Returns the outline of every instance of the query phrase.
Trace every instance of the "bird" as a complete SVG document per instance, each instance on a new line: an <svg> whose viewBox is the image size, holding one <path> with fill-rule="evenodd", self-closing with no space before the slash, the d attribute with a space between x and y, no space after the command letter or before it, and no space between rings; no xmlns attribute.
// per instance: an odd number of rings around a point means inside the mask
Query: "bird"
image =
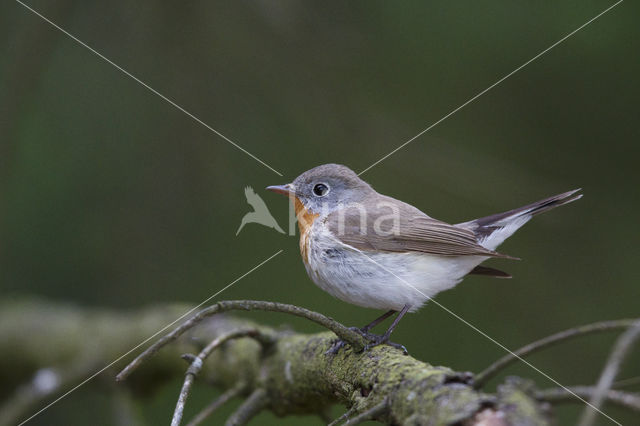
<svg viewBox="0 0 640 426"><path fill-rule="evenodd" d="M480 264L491 258L518 259L495 251L499 245L534 216L581 198L580 189L569 191L505 212L456 224L450 224L433 218L410 204L379 193L347 166L336 164L324 164L304 172L288 184L270 186L266 189L289 197L294 206L299 230L299 248L307 274L318 287L340 300L362 307L385 310L384 314L357 330L370 341L365 350L384 343L406 351L403 346L389 341L391 334L405 314L416 311L440 292L453 288L469 274L476 274L510 279L509 273ZM382 335L372 334L370 329L397 313L392 323ZM346 343L339 341L333 349L338 350Z"/></svg>
<svg viewBox="0 0 640 426"><path fill-rule="evenodd" d="M257 223L272 228L281 233L284 233L274 218L269 211L265 203L255 192L252 187L248 186L245 189L245 196L248 204L253 207L254 211L245 214L242 219L239 228L237 229L236 236L237 236L243 227L248 223Z"/></svg>

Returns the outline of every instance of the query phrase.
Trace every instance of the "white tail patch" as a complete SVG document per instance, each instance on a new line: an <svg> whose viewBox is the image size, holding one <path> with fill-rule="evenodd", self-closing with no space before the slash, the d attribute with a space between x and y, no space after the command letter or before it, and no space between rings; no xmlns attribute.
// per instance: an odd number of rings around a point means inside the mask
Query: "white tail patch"
<svg viewBox="0 0 640 426"><path fill-rule="evenodd" d="M517 230L530 220L533 217L530 215L517 215L500 220L491 226L496 228L494 231L478 241L480 245L490 250L494 250Z"/></svg>

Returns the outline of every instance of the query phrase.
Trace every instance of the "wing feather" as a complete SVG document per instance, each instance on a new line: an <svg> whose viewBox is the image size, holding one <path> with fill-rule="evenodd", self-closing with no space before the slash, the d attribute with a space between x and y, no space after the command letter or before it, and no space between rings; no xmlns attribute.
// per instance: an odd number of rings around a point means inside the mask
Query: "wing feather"
<svg viewBox="0 0 640 426"><path fill-rule="evenodd" d="M477 241L475 235L471 230L453 225L431 218L414 207L389 197L378 195L375 202L370 201L365 203L366 209L347 206L328 215L325 222L331 232L342 242L361 250L372 250L392 252L419 252L444 256L469 256L510 257L482 247Z"/></svg>

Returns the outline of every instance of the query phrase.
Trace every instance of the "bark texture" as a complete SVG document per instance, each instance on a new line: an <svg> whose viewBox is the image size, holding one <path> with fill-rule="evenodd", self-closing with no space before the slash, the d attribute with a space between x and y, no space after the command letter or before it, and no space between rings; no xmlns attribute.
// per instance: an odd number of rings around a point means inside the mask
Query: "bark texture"
<svg viewBox="0 0 640 426"><path fill-rule="evenodd" d="M550 423L543 405L534 396L534 389L526 382L515 378L501 386L495 396L473 389L471 374L425 363L388 346L379 346L365 353L357 353L348 347L335 355L325 354L337 337L331 332L306 334L277 330L224 313L210 318L147 361L124 382L112 386L116 374L132 356L123 358L95 378L112 389L126 387L137 391L152 392L167 378L185 375L186 365L179 355L186 353L198 353L202 347L218 336L240 329L255 329L274 337L273 343L265 345L248 336L228 341L211 353L196 380L205 381L221 389L232 389L242 385L242 397L259 394L263 407L279 415L322 413L332 404L342 404L349 408L351 417L363 414L386 424L411 425L542 425ZM12 302L0 307L0 380L12 394L3 394L4 401L0 409L0 424L12 424L28 416L55 397L110 363L172 321L187 310L185 305L146 309L131 313L102 310L87 310L69 306L35 302ZM41 383L43 371L49 371L54 379L46 386ZM135 352L148 345L168 329Z"/></svg>

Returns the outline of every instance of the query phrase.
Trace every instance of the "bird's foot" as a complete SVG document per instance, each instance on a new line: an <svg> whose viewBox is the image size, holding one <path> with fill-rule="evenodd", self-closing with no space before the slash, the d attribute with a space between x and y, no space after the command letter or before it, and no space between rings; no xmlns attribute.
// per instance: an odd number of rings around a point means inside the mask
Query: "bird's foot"
<svg viewBox="0 0 640 426"><path fill-rule="evenodd" d="M371 342L365 346L364 351L365 352L374 347L382 344L386 344L395 348L403 351L406 356L408 352L405 346L391 341L389 339L390 336L386 334L382 335L371 333L367 327L359 328L351 327L350 329L355 331L362 335L366 339Z"/></svg>
<svg viewBox="0 0 640 426"><path fill-rule="evenodd" d="M371 342L364 347L363 352L367 352L372 348L381 344L385 344L400 350L405 354L403 355L408 355L408 351L404 345L389 341L389 335L377 335L369 333L367 337Z"/></svg>
<svg viewBox="0 0 640 426"><path fill-rule="evenodd" d="M397 349L402 350L405 355L408 355L408 352L404 345L389 341L389 335L385 334L383 335L379 335L371 333L365 328L349 327L349 329L356 332L365 338L369 343L363 348L362 352L366 352L374 347L382 344L386 344ZM331 348L324 353L326 354L335 355L348 343L338 338L333 344Z"/></svg>
<svg viewBox="0 0 640 426"><path fill-rule="evenodd" d="M341 339L336 339L338 340L335 340L331 347L325 353L325 355L335 355L348 343Z"/></svg>
<svg viewBox="0 0 640 426"><path fill-rule="evenodd" d="M338 353L344 346L348 344L349 343L341 339L336 339L338 340L335 340L330 349L329 349L324 353L327 355L334 355ZM354 331L366 338L367 338L366 332L359 328L355 327L349 327L349 330Z"/></svg>

